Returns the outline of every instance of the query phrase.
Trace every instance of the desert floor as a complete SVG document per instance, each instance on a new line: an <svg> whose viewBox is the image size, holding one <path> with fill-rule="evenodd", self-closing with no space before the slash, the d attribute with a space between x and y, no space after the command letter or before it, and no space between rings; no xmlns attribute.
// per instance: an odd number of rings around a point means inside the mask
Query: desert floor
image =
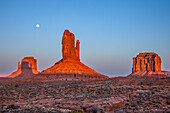
<svg viewBox="0 0 170 113"><path fill-rule="evenodd" d="M30 113L36 112L43 113L47 112L52 113L68 113L75 109L81 109L88 113L129 113L138 112L157 113L170 112L170 92L169 94L170 86L170 78L133 78L124 77L120 78L115 78L107 80L99 81L92 81L68 83L65 80L65 83L36 83L0 84L0 113L4 113L13 112L17 113L24 112L32 112Z"/></svg>

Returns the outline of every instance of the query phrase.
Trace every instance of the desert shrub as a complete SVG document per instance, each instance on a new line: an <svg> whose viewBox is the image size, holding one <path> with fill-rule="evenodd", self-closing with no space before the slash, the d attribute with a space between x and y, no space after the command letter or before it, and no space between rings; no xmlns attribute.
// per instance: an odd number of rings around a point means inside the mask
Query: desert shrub
<svg viewBox="0 0 170 113"><path fill-rule="evenodd" d="M87 107L83 107L83 111L87 112L85 111L87 111Z"/></svg>
<svg viewBox="0 0 170 113"><path fill-rule="evenodd" d="M10 104L12 105L8 105L7 109L18 109L19 107L19 105Z"/></svg>
<svg viewBox="0 0 170 113"><path fill-rule="evenodd" d="M165 102L168 104L170 104L170 101L168 100Z"/></svg>
<svg viewBox="0 0 170 113"><path fill-rule="evenodd" d="M18 87L20 85L16 84L15 87Z"/></svg>
<svg viewBox="0 0 170 113"><path fill-rule="evenodd" d="M93 106L90 108L90 112L94 113L98 113L100 110L101 109L96 106ZM104 108L106 107L105 105Z"/></svg>
<svg viewBox="0 0 170 113"><path fill-rule="evenodd" d="M84 111L80 109L76 109L71 112L72 113L84 113Z"/></svg>

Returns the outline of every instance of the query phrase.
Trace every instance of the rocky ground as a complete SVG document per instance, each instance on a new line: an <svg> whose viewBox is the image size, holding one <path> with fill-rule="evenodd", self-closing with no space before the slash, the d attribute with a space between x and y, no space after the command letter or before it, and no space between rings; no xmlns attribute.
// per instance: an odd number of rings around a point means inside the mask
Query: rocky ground
<svg viewBox="0 0 170 113"><path fill-rule="evenodd" d="M136 112L136 113L140 112L155 113L163 113L170 112L170 92L169 94L170 86L170 78L130 78L115 78L107 80L101 81L96 81L67 83L67 81L64 83L39 83L5 84L0 84L0 113L5 113L12 112L16 113L25 112L38 112L43 113L47 112L52 113L68 113L75 109L81 109L85 111L83 112L90 113L131 113Z"/></svg>

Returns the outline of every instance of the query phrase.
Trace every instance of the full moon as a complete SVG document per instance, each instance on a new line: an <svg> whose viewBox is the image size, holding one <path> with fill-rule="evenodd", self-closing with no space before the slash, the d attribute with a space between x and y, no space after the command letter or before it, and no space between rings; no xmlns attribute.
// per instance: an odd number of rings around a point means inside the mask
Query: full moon
<svg viewBox="0 0 170 113"><path fill-rule="evenodd" d="M38 24L36 24L36 27L39 28L41 26Z"/></svg>

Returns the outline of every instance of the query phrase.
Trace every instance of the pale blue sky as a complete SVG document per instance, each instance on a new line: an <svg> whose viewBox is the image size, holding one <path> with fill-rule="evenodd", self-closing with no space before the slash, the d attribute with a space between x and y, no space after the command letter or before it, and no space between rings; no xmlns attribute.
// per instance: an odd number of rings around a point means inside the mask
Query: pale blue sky
<svg viewBox="0 0 170 113"><path fill-rule="evenodd" d="M170 0L83 0L18 0L0 0L0 74L9 74L17 69L17 62L26 56L34 56L38 61L38 69L41 71L51 66L56 62L61 59L61 44L62 34L66 28L75 34L76 38L80 40L81 54L81 61L102 74L113 76L123 75L127 75L131 73L132 63L132 58L136 56L140 52L144 52L148 51L157 53L162 59L162 66L163 70L170 70ZM35 28L36 24L40 24L40 28Z"/></svg>

